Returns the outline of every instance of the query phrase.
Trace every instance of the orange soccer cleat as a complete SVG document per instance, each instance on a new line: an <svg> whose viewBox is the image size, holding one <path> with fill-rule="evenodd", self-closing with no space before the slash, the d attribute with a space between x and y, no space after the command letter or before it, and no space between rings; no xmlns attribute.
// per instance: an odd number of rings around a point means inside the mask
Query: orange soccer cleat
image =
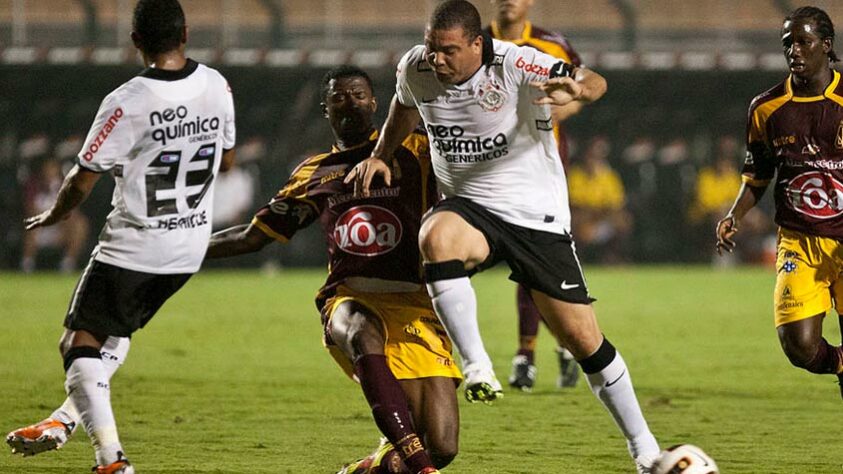
<svg viewBox="0 0 843 474"><path fill-rule="evenodd" d="M21 454L24 456L32 456L47 451L61 448L67 442L75 427L75 423L66 424L51 418L48 418L36 424L15 430L7 435L6 441L12 449L12 454Z"/></svg>

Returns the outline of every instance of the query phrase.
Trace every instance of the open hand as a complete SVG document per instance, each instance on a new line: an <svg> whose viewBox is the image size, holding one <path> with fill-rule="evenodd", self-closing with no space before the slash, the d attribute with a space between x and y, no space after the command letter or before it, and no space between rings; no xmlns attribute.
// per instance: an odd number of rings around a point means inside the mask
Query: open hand
<svg viewBox="0 0 843 474"><path fill-rule="evenodd" d="M368 197L373 178L378 175L382 175L386 186L391 186L391 171L389 166L382 160L374 155L357 164L347 175L344 180L346 184L354 182L354 196Z"/></svg>
<svg viewBox="0 0 843 474"><path fill-rule="evenodd" d="M541 105L563 106L579 99L583 94L582 86L570 77L557 77L542 81L536 81L530 82L531 86L545 93L547 97L542 97L533 101L534 104Z"/></svg>

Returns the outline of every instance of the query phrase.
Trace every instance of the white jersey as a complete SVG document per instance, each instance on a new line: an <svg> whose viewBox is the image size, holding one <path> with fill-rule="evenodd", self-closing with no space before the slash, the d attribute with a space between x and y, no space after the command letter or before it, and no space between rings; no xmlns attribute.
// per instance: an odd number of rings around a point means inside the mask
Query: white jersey
<svg viewBox="0 0 843 474"><path fill-rule="evenodd" d="M531 101L544 95L529 85L531 81L547 80L554 66L570 71L569 67L558 59L529 47L520 47L511 43L485 39L484 48L484 65L469 79L460 85L445 85L437 81L431 67L425 60L425 46L418 45L405 54L398 66L396 93L400 104L418 109L425 124L430 141L434 169L440 191L447 197L459 196L477 203L506 222L520 226L555 233L570 233L570 215L566 180L554 136L550 107L533 105Z"/></svg>
<svg viewBox="0 0 843 474"><path fill-rule="evenodd" d="M119 87L103 100L79 157L79 166L95 172L109 172L116 181L112 202L113 208L101 233L94 255L95 260L136 271L159 274L192 273L199 270L207 248L211 232L213 188L223 151L235 147L235 127L233 98L226 79L213 69L190 60L182 71L148 69Z"/></svg>

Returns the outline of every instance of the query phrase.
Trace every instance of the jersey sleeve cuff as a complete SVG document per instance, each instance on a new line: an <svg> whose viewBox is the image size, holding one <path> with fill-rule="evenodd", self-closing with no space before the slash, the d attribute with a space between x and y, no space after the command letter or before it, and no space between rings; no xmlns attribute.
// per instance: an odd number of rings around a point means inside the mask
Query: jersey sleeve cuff
<svg viewBox="0 0 843 474"><path fill-rule="evenodd" d="M260 230L268 236L282 243L286 243L290 240L288 238L272 230L269 226L264 223L256 216L253 219L251 223Z"/></svg>
<svg viewBox="0 0 843 474"><path fill-rule="evenodd" d="M772 180L773 179L759 179L751 177L746 175L742 175L742 182L750 186L757 187L767 187Z"/></svg>
<svg viewBox="0 0 843 474"><path fill-rule="evenodd" d="M111 170L98 169L93 167L88 164L87 163L84 159L77 157L77 164L82 168L83 168L87 171L100 174L106 173Z"/></svg>

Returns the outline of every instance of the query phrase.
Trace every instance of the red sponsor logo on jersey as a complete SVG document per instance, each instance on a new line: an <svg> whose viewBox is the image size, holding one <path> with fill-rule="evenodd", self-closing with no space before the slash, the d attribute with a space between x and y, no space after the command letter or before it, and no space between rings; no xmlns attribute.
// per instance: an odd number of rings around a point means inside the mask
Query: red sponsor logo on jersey
<svg viewBox="0 0 843 474"><path fill-rule="evenodd" d="M843 215L843 184L829 174L817 171L813 171L801 174L790 181L787 186L786 192L788 200L792 208L798 212L819 219L827 219Z"/></svg>
<svg viewBox="0 0 843 474"><path fill-rule="evenodd" d="M394 249L400 241L402 236L402 226L400 220L390 211L382 207L370 205L352 207L341 215L336 222L333 237L339 248L348 253L366 257L384 254Z"/></svg>
<svg viewBox="0 0 843 474"><path fill-rule="evenodd" d="M103 127L88 147L83 156L86 161L92 161L94 155L98 152L117 124L124 114L122 108L118 107L109 118Z"/></svg>
<svg viewBox="0 0 843 474"><path fill-rule="evenodd" d="M519 56L515 63L515 68L521 69L528 73L533 73L537 75L544 76L550 76L550 68L538 64L532 63L527 63L523 57Z"/></svg>

